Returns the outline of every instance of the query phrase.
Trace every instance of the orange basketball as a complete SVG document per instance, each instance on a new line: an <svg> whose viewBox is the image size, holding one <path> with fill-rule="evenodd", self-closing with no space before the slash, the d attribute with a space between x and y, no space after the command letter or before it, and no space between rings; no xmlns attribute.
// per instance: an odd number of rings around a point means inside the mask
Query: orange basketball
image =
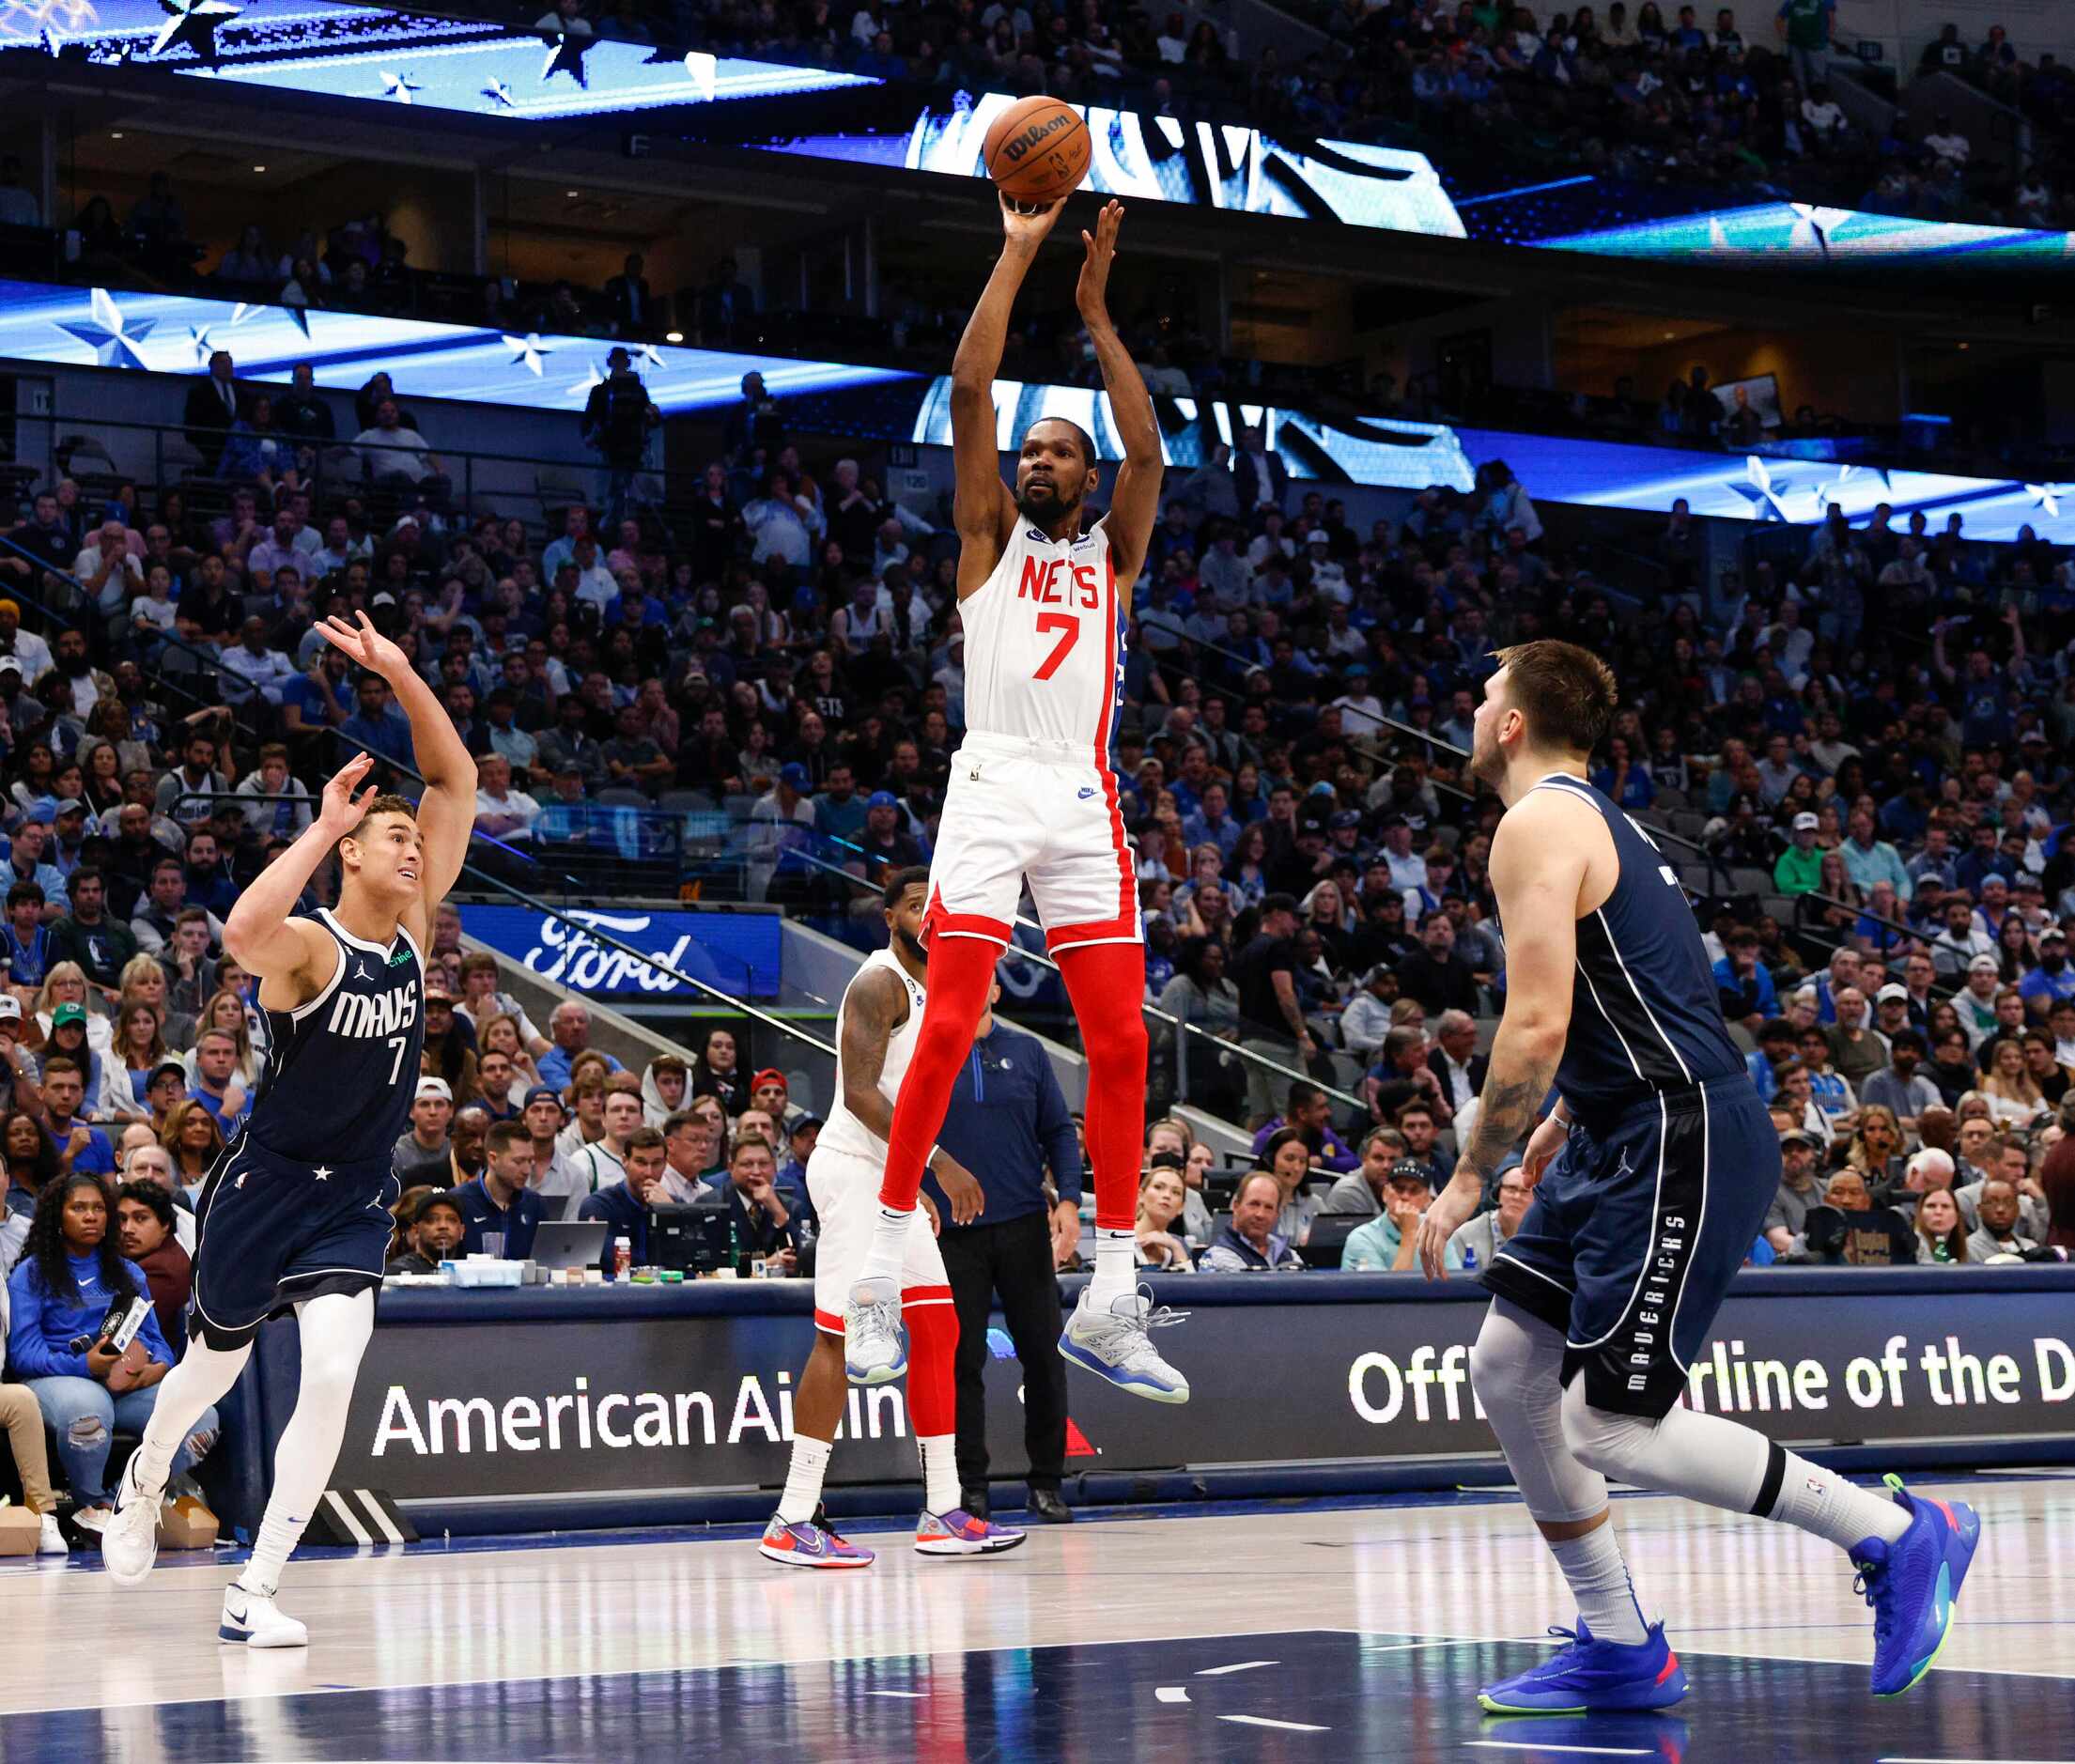
<svg viewBox="0 0 2075 1764"><path fill-rule="evenodd" d="M1092 147L1088 127L1078 113L1059 99L1038 96L1018 101L1000 115L988 131L983 145L983 161L990 177L1004 195L1025 208L1050 205L1077 188L1091 164Z"/></svg>

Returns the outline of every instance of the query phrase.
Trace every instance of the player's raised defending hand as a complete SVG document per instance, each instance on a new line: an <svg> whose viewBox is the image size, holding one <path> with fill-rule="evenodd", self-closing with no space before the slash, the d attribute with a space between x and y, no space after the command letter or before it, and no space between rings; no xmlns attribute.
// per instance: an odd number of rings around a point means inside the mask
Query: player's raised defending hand
<svg viewBox="0 0 2075 1764"><path fill-rule="evenodd" d="M318 820L333 841L359 826L379 791L379 785L368 785L364 792L359 788L375 764L374 754L363 751L347 762L323 787Z"/></svg>
<svg viewBox="0 0 2075 1764"><path fill-rule="evenodd" d="M377 629L364 611L355 613L356 624L339 616L328 616L318 624L327 640L362 666L377 673L395 686L398 673L413 672L401 648Z"/></svg>
<svg viewBox="0 0 2075 1764"><path fill-rule="evenodd" d="M1076 286L1076 306L1084 323L1107 325L1107 286L1109 271L1116 254L1116 240L1124 210L1122 202L1113 199L1106 203L1098 215L1094 231L1082 230L1085 256Z"/></svg>

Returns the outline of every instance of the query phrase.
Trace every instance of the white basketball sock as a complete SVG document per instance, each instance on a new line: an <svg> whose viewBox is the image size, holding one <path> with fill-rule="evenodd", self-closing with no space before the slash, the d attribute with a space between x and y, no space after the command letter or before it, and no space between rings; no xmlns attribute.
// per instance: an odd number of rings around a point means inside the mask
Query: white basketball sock
<svg viewBox="0 0 2075 1764"><path fill-rule="evenodd" d="M1871 1535L1892 1543L1907 1532L1910 1518L1900 1503L1851 1484L1835 1473L1795 1454L1781 1451L1782 1471L1777 1497L1762 1516L1799 1527L1849 1551Z"/></svg>
<svg viewBox="0 0 2075 1764"><path fill-rule="evenodd" d="M1637 1645L1647 1640L1648 1632L1611 1521L1580 1536L1549 1545L1577 1602L1581 1617L1595 1639L1625 1645Z"/></svg>
<svg viewBox="0 0 2075 1764"><path fill-rule="evenodd" d="M940 1515L961 1507L962 1496L955 1459L955 1435L920 1436L918 1440L925 1481L924 1508L928 1512Z"/></svg>
<svg viewBox="0 0 2075 1764"><path fill-rule="evenodd" d="M899 1283L914 1210L897 1211L881 1202L876 1207L872 1236L863 1266L859 1277L860 1280L882 1279Z"/></svg>
<svg viewBox="0 0 2075 1764"><path fill-rule="evenodd" d="M1136 1233L1131 1230L1097 1229L1095 1266L1089 1290L1091 1309L1107 1311L1114 1298L1137 1291Z"/></svg>
<svg viewBox="0 0 2075 1764"><path fill-rule="evenodd" d="M802 1524L811 1518L820 1502L827 1469L832 1451L832 1443L796 1433L786 1482L777 1510L779 1518L787 1525Z"/></svg>

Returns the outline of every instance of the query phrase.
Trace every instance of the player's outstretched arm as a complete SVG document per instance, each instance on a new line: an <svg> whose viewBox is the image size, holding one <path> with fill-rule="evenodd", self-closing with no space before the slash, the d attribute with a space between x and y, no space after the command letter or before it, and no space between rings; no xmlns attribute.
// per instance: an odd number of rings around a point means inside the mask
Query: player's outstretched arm
<svg viewBox="0 0 2075 1764"><path fill-rule="evenodd" d="M354 624L338 617L326 618L320 626L327 639L364 666L381 675L409 718L415 762L427 785L418 805L417 818L425 868L422 885L426 920L450 889L461 871L474 821L477 775L475 762L446 712L400 648L379 631L364 612Z"/></svg>
<svg viewBox="0 0 2075 1764"><path fill-rule="evenodd" d="M844 1106L866 1129L882 1140L890 1140L894 1106L880 1089L885 1055L891 1036L902 1024L909 1007L906 988L884 967L869 971L844 995L840 1052ZM983 1211L983 1194L976 1178L940 1148L933 1152L928 1163L951 1202L955 1223L968 1224Z"/></svg>
<svg viewBox="0 0 2075 1764"><path fill-rule="evenodd" d="M999 560L1014 518L1014 505L1000 471L992 386L999 368L1014 299L1041 244L1056 222L1065 198L1033 214L1017 210L998 193L1005 236L1001 254L963 333L953 360L950 397L954 463L954 522L962 543L957 590L962 599L984 584Z"/></svg>
<svg viewBox="0 0 2075 1764"><path fill-rule="evenodd" d="M291 1009L312 997L328 979L336 946L321 928L290 915L315 871L340 839L357 828L378 788L359 789L375 763L372 755L363 752L347 763L325 786L318 814L295 841L244 888L225 921L223 946L244 968L262 977L262 991L274 994L262 1002Z"/></svg>
<svg viewBox="0 0 2075 1764"><path fill-rule="evenodd" d="M1568 1033L1575 963L1577 907L1587 863L1587 848L1576 836L1574 812L1558 793L1533 793L1515 805L1501 823L1491 852L1490 872L1502 923L1507 925L1507 1003L1492 1049L1477 1121L1452 1179L1421 1218L1420 1261L1430 1278L1441 1275L1447 1242L1457 1228L1474 1214L1497 1166L1528 1131L1554 1080Z"/></svg>
<svg viewBox="0 0 2075 1764"><path fill-rule="evenodd" d="M1139 574L1157 516L1164 477L1164 456L1153 405L1142 377L1112 323L1107 306L1107 283L1124 210L1122 202L1111 200L1101 209L1094 233L1081 232L1086 255L1076 286L1077 308L1094 348L1124 456L1116 476L1105 524L1118 583L1125 592Z"/></svg>

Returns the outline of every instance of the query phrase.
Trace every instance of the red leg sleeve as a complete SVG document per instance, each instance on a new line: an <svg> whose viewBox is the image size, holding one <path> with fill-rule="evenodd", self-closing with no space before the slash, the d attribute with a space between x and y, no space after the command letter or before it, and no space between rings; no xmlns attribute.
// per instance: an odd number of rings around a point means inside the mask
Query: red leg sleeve
<svg viewBox="0 0 2075 1764"><path fill-rule="evenodd" d="M1097 1229L1127 1230L1133 1229L1144 1126L1148 1039L1140 1008L1145 983L1145 952L1141 944L1118 942L1071 947L1059 952L1060 967L1076 1014L1089 1064L1089 1095L1086 1115L1087 1138L1094 1173Z"/></svg>
<svg viewBox="0 0 2075 1764"><path fill-rule="evenodd" d="M906 1377L906 1395L912 1431L919 1437L952 1435L955 1432L954 1357L959 1337L958 1312L951 1303L914 1302L905 1307L903 1320L908 1332L909 1360Z"/></svg>
<svg viewBox="0 0 2075 1764"><path fill-rule="evenodd" d="M925 1162L942 1127L958 1068L970 1050L978 1022L987 1003L1000 946L983 938L938 935L930 939L926 982L927 996L922 1026L893 1111L887 1165L879 1198L883 1206L904 1212L916 1207Z"/></svg>

